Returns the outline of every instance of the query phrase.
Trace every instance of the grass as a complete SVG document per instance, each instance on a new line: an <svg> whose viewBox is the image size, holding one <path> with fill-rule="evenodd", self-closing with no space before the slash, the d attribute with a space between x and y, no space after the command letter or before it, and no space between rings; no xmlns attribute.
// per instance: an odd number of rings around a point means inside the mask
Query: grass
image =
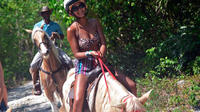
<svg viewBox="0 0 200 112"><path fill-rule="evenodd" d="M156 77L148 77L144 79L136 79L138 91L138 96L141 96L141 94L146 92L151 89L153 89L152 94L151 92L150 99L146 102L145 106L147 110L147 112L194 112L194 108L196 107L200 109L200 75L195 75L191 76L181 76L174 78L161 78L163 79Z"/></svg>

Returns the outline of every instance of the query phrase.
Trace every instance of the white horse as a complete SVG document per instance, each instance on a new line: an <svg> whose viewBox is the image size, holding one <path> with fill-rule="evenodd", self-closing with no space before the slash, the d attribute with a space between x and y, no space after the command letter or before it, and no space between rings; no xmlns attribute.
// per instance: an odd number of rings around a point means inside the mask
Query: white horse
<svg viewBox="0 0 200 112"><path fill-rule="evenodd" d="M97 85L97 88L93 87L89 96L89 101L88 103L90 112L143 112L145 111L145 107L144 109L143 105L145 103L149 96L151 92L151 90L139 98L136 97L131 93L120 83L116 80L111 77L107 71L105 74L109 92L110 96L110 100L107 90L107 88L106 86L104 77L100 77L99 81ZM72 108L70 105L70 99L73 98L73 93L74 92L70 91L72 83L75 81L75 74L74 76L75 69L71 69L68 73L67 77L68 77L66 81L63 86L64 104L65 108L65 112L69 112L73 109ZM96 96L95 93L94 93L96 90Z"/></svg>

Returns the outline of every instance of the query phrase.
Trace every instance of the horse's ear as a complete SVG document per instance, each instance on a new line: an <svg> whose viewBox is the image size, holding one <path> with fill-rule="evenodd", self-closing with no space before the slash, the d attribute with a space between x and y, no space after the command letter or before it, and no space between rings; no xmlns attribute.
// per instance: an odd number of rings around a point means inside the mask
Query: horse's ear
<svg viewBox="0 0 200 112"><path fill-rule="evenodd" d="M143 104L146 102L149 97L151 92L153 89L152 89L146 93L139 98L140 103Z"/></svg>
<svg viewBox="0 0 200 112"><path fill-rule="evenodd" d="M26 29L24 29L25 31L31 34L32 32L32 30Z"/></svg>

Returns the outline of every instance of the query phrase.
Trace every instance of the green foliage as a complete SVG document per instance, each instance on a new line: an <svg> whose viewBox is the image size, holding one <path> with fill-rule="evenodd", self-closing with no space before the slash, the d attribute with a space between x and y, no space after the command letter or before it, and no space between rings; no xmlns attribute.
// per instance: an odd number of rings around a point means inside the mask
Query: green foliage
<svg viewBox="0 0 200 112"><path fill-rule="evenodd" d="M179 75L182 73L190 74L197 73L199 68L197 65L198 61L199 58L195 58L200 54L199 50L200 46L200 38L197 37L199 36L195 33L198 28L198 26L194 26L188 27L185 26L181 27L176 35L171 35L168 39L163 41L156 46L146 50L147 56L146 54L145 63L148 64L149 69L155 71L157 75L160 75L161 74L165 76L170 76L173 74Z"/></svg>
<svg viewBox="0 0 200 112"><path fill-rule="evenodd" d="M196 52L192 49L198 49L199 43L198 24L200 23L199 18L200 9L196 7L197 1L180 1L158 0L145 1L137 0L133 0L125 1L119 0L109 1L91 0L87 2L89 12L88 15L90 17L99 18L104 29L106 37L108 52L108 60L112 62L114 65L128 74L137 74L141 75L151 70L157 70L154 72L161 72L158 70L166 70L161 74L169 76L175 72L179 74L184 72L188 74L192 74L192 67L190 62L195 59L189 59L189 54L192 52ZM73 18L69 17L64 10L62 2L63 0L58 1L54 0L49 1L50 6L54 9L54 14L58 19L63 21L67 28L72 22ZM174 64L169 65L170 61L174 63ZM198 55L199 54L194 54L193 58ZM166 62L161 62L163 58ZM188 13L191 16L187 16ZM162 65L166 63L168 65Z"/></svg>
<svg viewBox="0 0 200 112"><path fill-rule="evenodd" d="M53 15L51 16L53 16L58 20L60 20L58 21L65 25L65 28L69 27L73 21L74 19L74 18L69 16L66 12L64 8L63 1L65 0L58 0L60 1L56 0L49 0L48 3L50 8L53 9Z"/></svg>
<svg viewBox="0 0 200 112"><path fill-rule="evenodd" d="M158 76L160 77L167 76L172 76L178 72L178 69L175 68L177 68L176 64L177 66L177 61L171 60L166 57L165 58L161 58L160 61L160 65L159 63L156 67L155 65L155 70L152 70L148 73L146 73L146 77L148 75Z"/></svg>
<svg viewBox="0 0 200 112"><path fill-rule="evenodd" d="M193 63L192 67L194 75L195 74L200 74L200 57L198 56L197 56Z"/></svg>
<svg viewBox="0 0 200 112"><path fill-rule="evenodd" d="M28 0L24 1L25 0L1 0L0 3L0 52L0 59L3 65L6 83L7 83L11 84L9 86L13 84L18 80L23 80L29 78L30 78L29 72L28 71L31 60L34 54L34 51L30 37L24 30L25 29L32 29L35 22L40 20L38 13L38 12L41 7L45 2L46 1L36 1L38 2Z"/></svg>
<svg viewBox="0 0 200 112"><path fill-rule="evenodd" d="M195 107L198 108L200 105L199 106L200 96L200 84L199 86L200 79L199 75L195 75L191 76L183 76L171 78L160 78L155 76L143 78L139 78L136 80L137 84L138 96L141 96L141 94L146 92L151 89L153 89L153 90L148 101L145 103L145 107L148 112L162 112L160 111L167 112L169 111L174 112L193 112ZM182 83L177 83L180 81L182 81Z"/></svg>
<svg viewBox="0 0 200 112"><path fill-rule="evenodd" d="M122 67L123 71L127 71L127 73L135 73L142 74L154 68L159 69L163 67L160 62L161 58L167 58L177 64L173 64L170 68L175 69L168 72L175 71L179 71L176 73L184 72L192 67L187 68L188 62L192 61L188 57L189 52L194 52L193 49L198 48L199 42L198 37L200 36L197 32L199 28L197 24L199 24L199 19L198 19L200 11L196 6L195 8L196 1L190 1L192 2L184 1L185 2L177 1L160 0L152 1L141 1L137 0L123 1L119 0L111 1L97 1L93 0L88 2L89 5L90 15L94 15L100 19L103 26L106 37L109 56L114 64L120 63L122 65L116 65ZM155 52L152 54L148 54L148 48L150 51L151 47ZM147 49L147 56L150 56L151 58L147 57L143 58ZM149 60L144 64L141 63L145 61L142 59ZM126 61L121 55L127 59L131 59L132 60ZM192 16L185 16L189 14ZM178 5L179 9L177 7ZM191 73L191 71L188 72Z"/></svg>
<svg viewBox="0 0 200 112"><path fill-rule="evenodd" d="M182 103L183 99L179 96L175 95L177 96L171 96L170 98L170 102L171 106L173 104L179 105L181 101Z"/></svg>
<svg viewBox="0 0 200 112"><path fill-rule="evenodd" d="M187 93L189 97L188 100L189 104L195 107L196 105L197 107L200 106L199 102L200 100L200 99L197 98L197 96L200 96L200 87L199 83L192 81L190 82L192 82L192 86L188 88L187 89L186 95Z"/></svg>

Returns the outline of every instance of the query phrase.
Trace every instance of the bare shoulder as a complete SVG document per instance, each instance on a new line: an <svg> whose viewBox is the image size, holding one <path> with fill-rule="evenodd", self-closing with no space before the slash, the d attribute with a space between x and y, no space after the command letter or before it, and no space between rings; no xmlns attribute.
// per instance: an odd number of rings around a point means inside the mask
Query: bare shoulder
<svg viewBox="0 0 200 112"><path fill-rule="evenodd" d="M67 32L72 32L76 30L76 24L78 23L74 22L67 28Z"/></svg>

